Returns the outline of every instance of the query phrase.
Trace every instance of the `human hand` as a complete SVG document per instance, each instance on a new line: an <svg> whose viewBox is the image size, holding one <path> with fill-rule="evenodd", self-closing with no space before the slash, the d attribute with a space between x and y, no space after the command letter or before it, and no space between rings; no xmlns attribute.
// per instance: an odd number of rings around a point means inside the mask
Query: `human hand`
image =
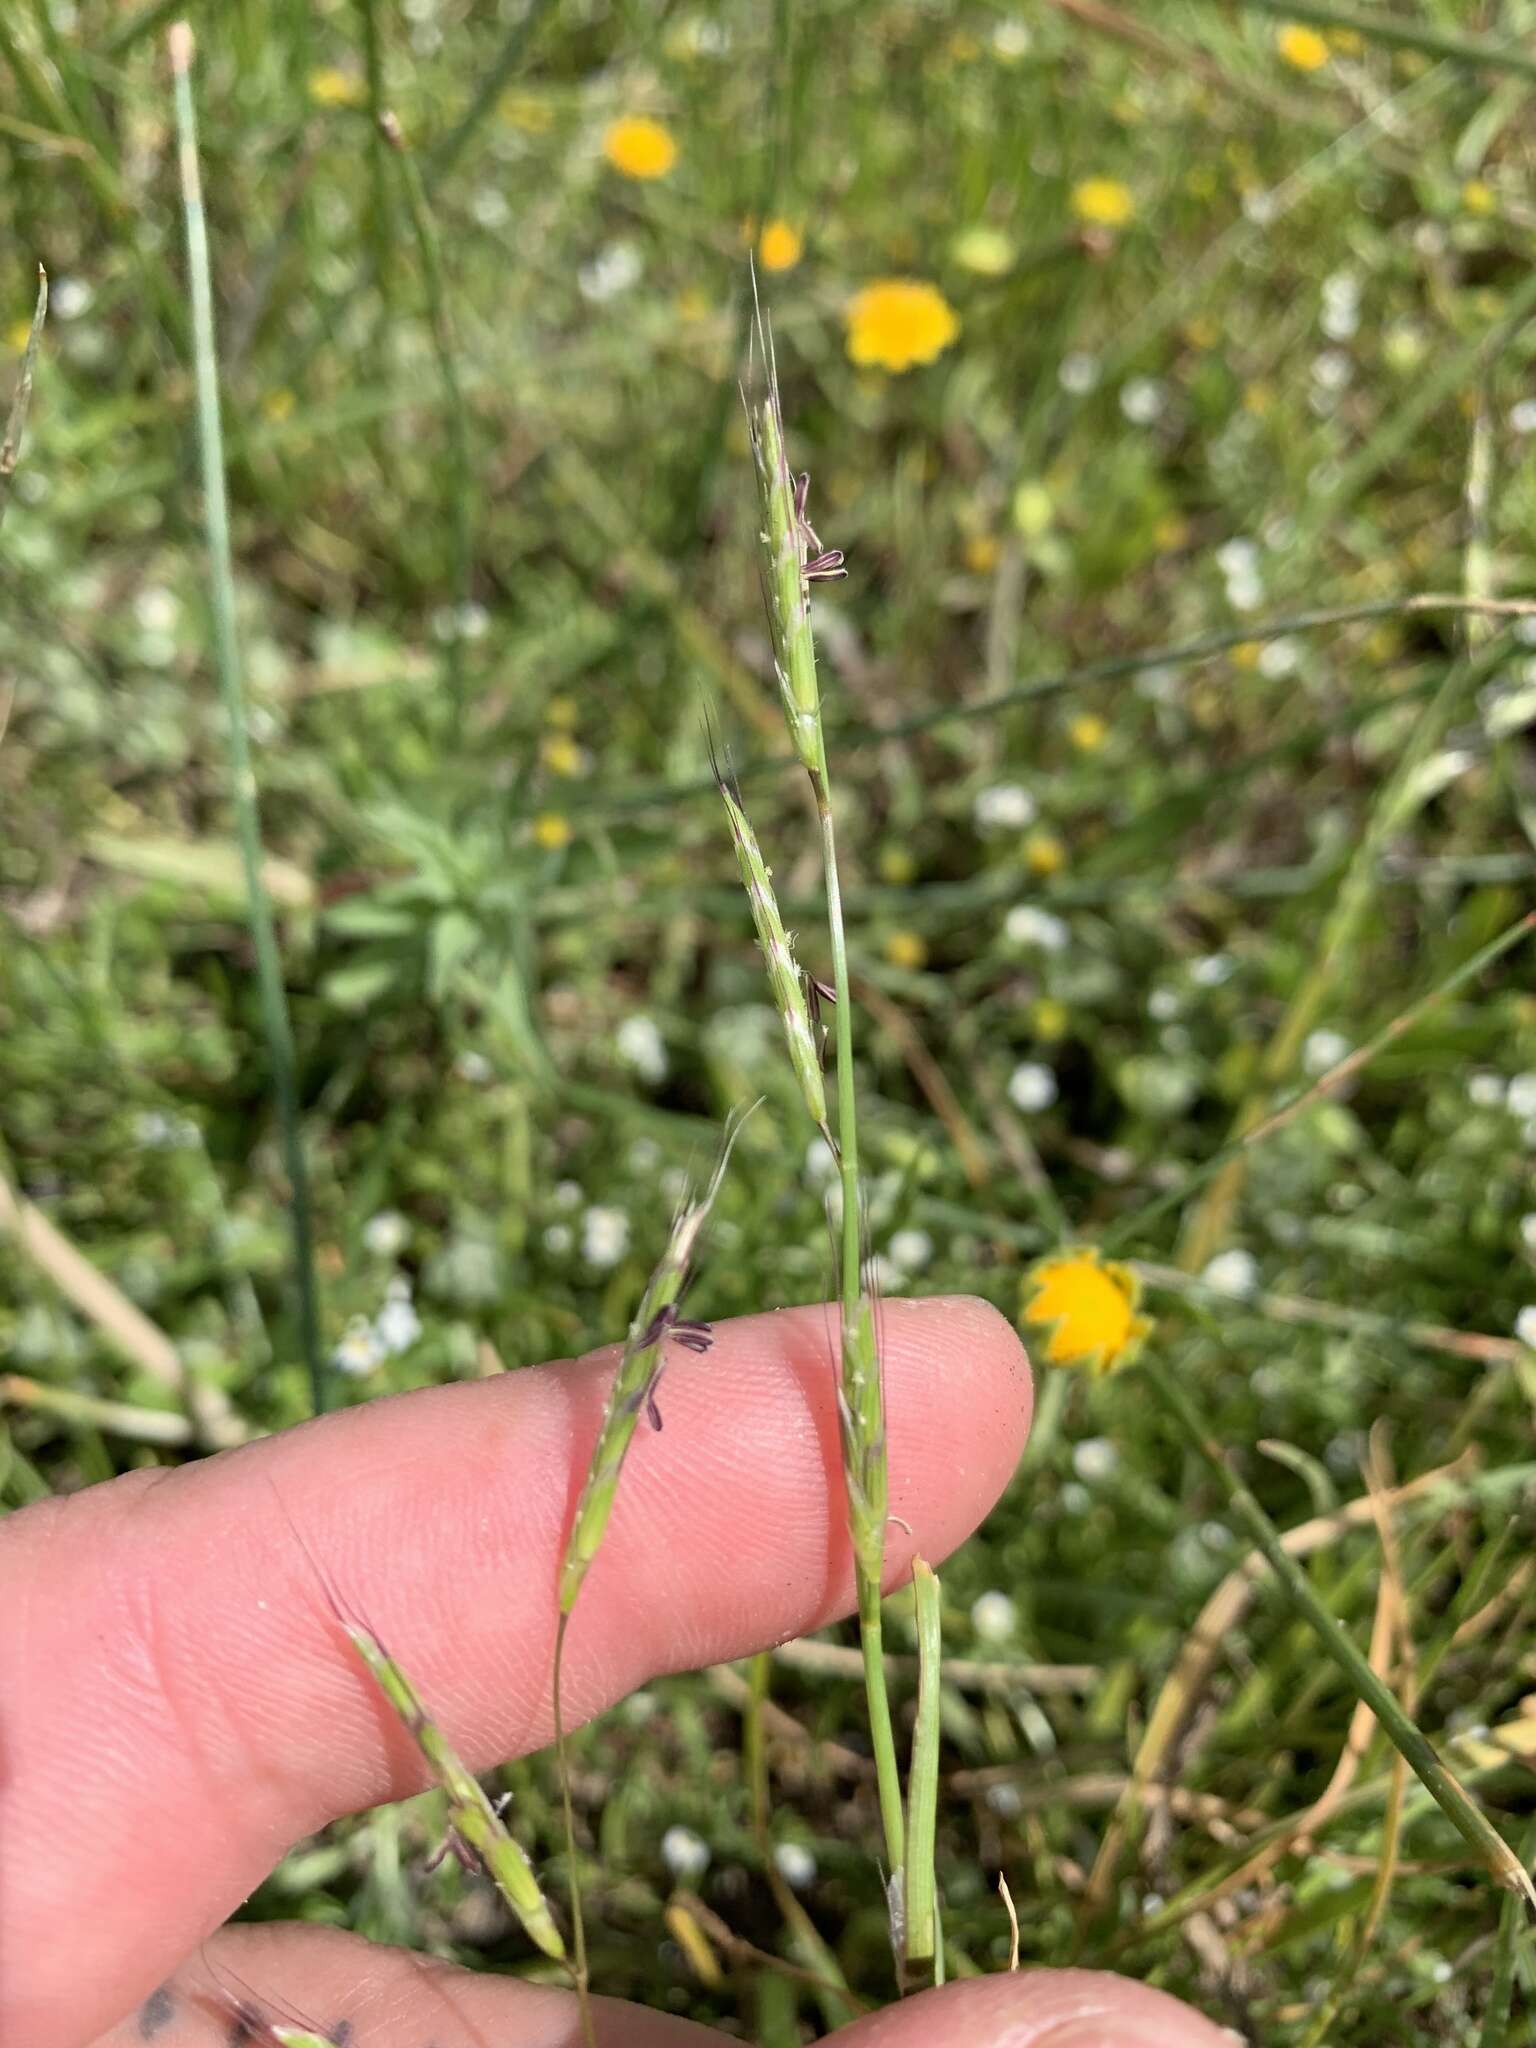
<svg viewBox="0 0 1536 2048"><path fill-rule="evenodd" d="M557 1566L616 1357L612 1349L572 1363L380 1400L180 1470L143 1472L13 1515L0 1535L0 2037L22 2048L197 2048L265 2038L257 2026L218 2018L214 1994L237 1983L256 2010L303 2015L358 2048L575 2048L580 2037L573 1993L464 1972L327 1929L219 1926L294 1842L336 1818L422 1789L421 1760L341 1633L303 1544L412 1677L462 1757L477 1770L548 1743ZM847 1614L853 1601L826 1311L805 1308L723 1324L706 1359L679 1354L668 1366L666 1430L638 1445L569 1633L565 1683L572 1722L593 1715L656 1675L739 1657ZM1004 1489L1028 1433L1028 1366L1010 1326L983 1302L887 1302L882 1326L891 1446L890 1584L901 1582L914 1549L936 1561L962 1542ZM1042 1970L961 1982L869 2015L838 2036L841 2048L1215 2048L1232 2038L1164 1994L1100 1973ZM723 2038L674 2016L595 1999L602 2048L705 2048Z"/></svg>

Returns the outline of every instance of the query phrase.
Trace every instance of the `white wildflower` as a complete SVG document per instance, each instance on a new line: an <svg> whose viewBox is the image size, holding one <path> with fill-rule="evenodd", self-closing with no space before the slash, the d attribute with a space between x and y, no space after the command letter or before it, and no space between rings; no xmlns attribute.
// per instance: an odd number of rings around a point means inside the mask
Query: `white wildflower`
<svg viewBox="0 0 1536 2048"><path fill-rule="evenodd" d="M640 251L633 242L623 241L611 245L578 270L577 281L581 293L591 303L602 303L628 291L639 279L644 268Z"/></svg>
<svg viewBox="0 0 1536 2048"><path fill-rule="evenodd" d="M365 1376L376 1370L385 1355L372 1325L366 1317L356 1316L350 1321L344 1334L332 1352L330 1362L335 1369L355 1377Z"/></svg>
<svg viewBox="0 0 1536 2048"><path fill-rule="evenodd" d="M395 1356L409 1350L422 1335L422 1324L411 1299L409 1282L398 1276L390 1283L385 1304L374 1320L373 1335L384 1355Z"/></svg>
<svg viewBox="0 0 1536 2048"><path fill-rule="evenodd" d="M1206 1285L1215 1291L1236 1298L1248 1297L1257 1290L1259 1275L1257 1262L1251 1253L1242 1248L1233 1248L1217 1254L1205 1267L1201 1276Z"/></svg>
<svg viewBox="0 0 1536 2048"><path fill-rule="evenodd" d="M75 278L64 278L52 283L49 295L49 311L59 320L71 320L83 316L94 302L94 288L86 280Z"/></svg>
<svg viewBox="0 0 1536 2048"><path fill-rule="evenodd" d="M977 829L983 832L1019 831L1028 827L1037 818L1038 806L1029 791L1019 784L996 784L983 789L977 793L973 803L973 816Z"/></svg>
<svg viewBox="0 0 1536 2048"><path fill-rule="evenodd" d="M774 1864L780 1876L794 1890L804 1889L813 1882L817 1871L817 1863L814 1854L808 1847L796 1841L785 1841L775 1846L773 1853Z"/></svg>
<svg viewBox="0 0 1536 2048"><path fill-rule="evenodd" d="M1121 411L1132 424L1147 425L1155 423L1163 414L1167 405L1167 389L1159 380L1149 377L1139 377L1131 380L1123 387L1120 398Z"/></svg>
<svg viewBox="0 0 1536 2048"><path fill-rule="evenodd" d="M1116 1445L1109 1439L1100 1437L1081 1440L1075 1445L1072 1452L1073 1468L1079 1478L1085 1481L1104 1480L1114 1473L1119 1463L1119 1455Z"/></svg>
<svg viewBox="0 0 1536 2048"><path fill-rule="evenodd" d="M562 1257L570 1251L574 1240L572 1231L568 1225L561 1223L553 1223L545 1227L542 1236L542 1242L545 1250L554 1257Z"/></svg>
<svg viewBox="0 0 1536 2048"><path fill-rule="evenodd" d="M1536 1350L1536 1303L1524 1305L1517 1315L1514 1324L1515 1335L1521 1343L1531 1349Z"/></svg>
<svg viewBox="0 0 1536 2048"><path fill-rule="evenodd" d="M1058 380L1063 390L1072 395L1086 395L1095 389L1100 379L1101 372L1098 360L1086 351L1072 351L1063 357L1058 367Z"/></svg>
<svg viewBox="0 0 1536 2048"><path fill-rule="evenodd" d="M1536 430L1536 399L1523 399L1515 404L1510 410L1508 417L1509 426L1514 433L1521 435L1529 434Z"/></svg>
<svg viewBox="0 0 1536 2048"><path fill-rule="evenodd" d="M1002 1590L990 1590L981 1594L973 1604L970 1616L973 1632L980 1641L991 1644L1003 1644L1014 1635L1018 1622L1018 1611L1015 1601Z"/></svg>
<svg viewBox="0 0 1536 2048"><path fill-rule="evenodd" d="M925 1231L915 1227L895 1232L888 1245L888 1256L898 1268L907 1273L915 1273L922 1270L931 1260L934 1248L932 1237Z"/></svg>
<svg viewBox="0 0 1536 2048"><path fill-rule="evenodd" d="M629 1243L630 1220L622 1210L610 1206L595 1205L587 1209L582 1219L582 1254L590 1265L603 1269L616 1265L624 1255Z"/></svg>
<svg viewBox="0 0 1536 2048"><path fill-rule="evenodd" d="M1311 1076L1320 1076L1336 1066L1347 1057L1352 1049L1349 1039L1334 1029L1318 1028L1308 1034L1302 1049L1302 1063L1305 1071Z"/></svg>
<svg viewBox="0 0 1536 2048"><path fill-rule="evenodd" d="M674 1824L663 1835L660 1847L662 1860L670 1874L679 1881L692 1882L702 1876L711 1861L711 1850L699 1835L685 1826Z"/></svg>
<svg viewBox="0 0 1536 2048"><path fill-rule="evenodd" d="M1056 1079L1050 1068L1038 1062L1022 1062L1014 1071L1008 1083L1008 1096L1015 1106L1026 1114L1046 1109L1057 1100L1058 1089Z"/></svg>
<svg viewBox="0 0 1536 2048"><path fill-rule="evenodd" d="M396 1259L408 1241L409 1229L405 1217L392 1209L375 1213L363 1226L362 1239L365 1248L372 1255L386 1259Z"/></svg>
<svg viewBox="0 0 1536 2048"><path fill-rule="evenodd" d="M1505 1096L1505 1105L1511 1115L1523 1119L1536 1115L1536 1072L1527 1071L1510 1078Z"/></svg>
<svg viewBox="0 0 1536 2048"><path fill-rule="evenodd" d="M579 1182L568 1178L557 1183L553 1191L553 1200L556 1207L563 1210L571 1210L581 1205L585 1198L585 1192Z"/></svg>
<svg viewBox="0 0 1536 2048"><path fill-rule="evenodd" d="M1049 952L1061 952L1067 945L1070 930L1063 919L1033 904L1017 904L1010 909L1004 921L1005 936L1012 943Z"/></svg>
<svg viewBox="0 0 1536 2048"><path fill-rule="evenodd" d="M664 1080L668 1071L668 1057L661 1031L653 1019L643 1013L625 1018L615 1036L620 1059L648 1083L654 1085Z"/></svg>
<svg viewBox="0 0 1536 2048"><path fill-rule="evenodd" d="M1468 1098L1476 1108L1496 1108L1503 1104L1505 1097L1505 1084L1501 1076L1491 1072L1482 1071L1471 1074L1466 1083Z"/></svg>

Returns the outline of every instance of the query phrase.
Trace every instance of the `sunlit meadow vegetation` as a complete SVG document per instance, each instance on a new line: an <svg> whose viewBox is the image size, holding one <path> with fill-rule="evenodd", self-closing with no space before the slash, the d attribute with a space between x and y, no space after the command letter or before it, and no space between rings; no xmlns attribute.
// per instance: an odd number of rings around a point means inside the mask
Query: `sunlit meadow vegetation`
<svg viewBox="0 0 1536 2048"><path fill-rule="evenodd" d="M1435 9L1388 41L1328 7L842 5L332 4L194 7L248 727L294 1039L325 1397L333 1404L528 1364L621 1336L665 1242L665 1216L730 1110L763 1094L721 1191L688 1313L713 1318L837 1292L824 1206L833 1160L808 1134L708 762L706 714L729 746L809 973L828 975L803 783L787 755L756 568L757 502L740 400L753 250L812 516L851 573L814 589L854 987L868 1232L883 1292L976 1291L1021 1317L1034 1352L1099 1369L1047 1375L1025 1469L942 1581L946 1674L938 1860L952 1975L1007 1966L1006 1874L1026 1962L1090 1962L1148 1976L1265 2043L1497 2041L1496 1965L1536 1998L1514 1918L1413 1780L1397 1812L1393 1756L1300 1620L1241 1569L1250 1540L1131 1357L1170 1371L1302 1559L1314 1589L1517 1843L1536 1749L1531 1419L1536 1393L1536 1001L1520 944L1456 977L1529 909L1536 862L1536 612L1536 250L1528 4ZM22 460L6 504L0 634L0 1486L6 1507L300 1419L311 1404L273 1060L253 970L215 675L163 6L45 0L0 12L4 402L45 263L53 292ZM855 1635L766 1660L767 1829L755 1828L742 1670L664 1681L571 1744L594 1983L782 2047L892 1982ZM342 1827L292 1856L253 1903L504 1968L536 1969L532 1943L450 1857L436 1794ZM497 1774L533 1865L561 1866L559 1789L547 1758ZM889 1603L887 1648L913 1647L907 1593ZM1369 1054L1271 1127L1265 1121L1359 1050ZM900 1666L892 1703L907 1730L916 1678Z"/></svg>

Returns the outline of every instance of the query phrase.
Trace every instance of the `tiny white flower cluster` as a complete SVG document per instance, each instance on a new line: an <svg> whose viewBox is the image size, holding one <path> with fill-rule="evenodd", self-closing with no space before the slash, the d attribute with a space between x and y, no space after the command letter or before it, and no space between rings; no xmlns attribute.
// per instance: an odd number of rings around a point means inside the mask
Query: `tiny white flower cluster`
<svg viewBox="0 0 1536 2048"><path fill-rule="evenodd" d="M1033 904L1024 903L1013 906L1004 919L1004 934L1008 941L1016 945L1053 953L1065 950L1069 935L1068 927L1063 919Z"/></svg>
<svg viewBox="0 0 1536 2048"><path fill-rule="evenodd" d="M1130 379L1122 389L1120 396L1121 411L1126 419L1135 425L1151 425L1161 418L1167 409L1168 395L1166 386L1159 380L1145 376Z"/></svg>
<svg viewBox="0 0 1536 2048"><path fill-rule="evenodd" d="M354 1316L330 1356L333 1368L354 1377L364 1377L376 1370L384 1361L409 1351L420 1338L423 1326L413 1304L411 1282L403 1275L394 1275L387 1284L383 1303L373 1319L363 1315Z"/></svg>
<svg viewBox="0 0 1536 2048"><path fill-rule="evenodd" d="M673 1879L684 1882L696 1881L707 1869L711 1860L711 1852L707 1843L693 1830L680 1824L674 1824L665 1831L660 1846L662 1861Z"/></svg>
<svg viewBox="0 0 1536 2048"><path fill-rule="evenodd" d="M1049 1067L1041 1063L1028 1061L1018 1064L1007 1085L1008 1095L1015 1107L1026 1114L1042 1111L1050 1107L1057 1099L1058 1087L1055 1075Z"/></svg>
<svg viewBox="0 0 1536 2048"><path fill-rule="evenodd" d="M1340 270L1331 274L1323 282L1320 324L1326 337L1333 342L1346 342L1357 334L1360 321L1360 280L1352 272Z"/></svg>
<svg viewBox="0 0 1536 2048"><path fill-rule="evenodd" d="M1014 1636L1018 1623L1018 1611L1015 1601L1005 1592L993 1589L982 1593L973 1604L970 1617L973 1630L978 1640L991 1644L1002 1644Z"/></svg>
<svg viewBox="0 0 1536 2048"><path fill-rule="evenodd" d="M1303 1045L1302 1062L1305 1072L1314 1077L1324 1074L1344 1060L1352 1049L1349 1039L1335 1030L1319 1028L1309 1033Z"/></svg>
<svg viewBox="0 0 1536 2048"><path fill-rule="evenodd" d="M1038 806L1029 791L1019 784L995 784L978 791L973 804L973 816L977 830L985 834L1024 830L1034 821L1038 813Z"/></svg>
<svg viewBox="0 0 1536 2048"><path fill-rule="evenodd" d="M630 1219L624 1211L611 1206L593 1205L583 1214L581 1240L583 1257L588 1264L599 1269L608 1269L618 1264L627 1251L630 1235Z"/></svg>
<svg viewBox="0 0 1536 2048"><path fill-rule="evenodd" d="M1233 1248L1217 1254L1204 1268L1201 1277L1207 1286L1217 1292L1235 1298L1247 1298L1257 1291L1259 1276L1257 1262L1251 1253L1241 1248Z"/></svg>
<svg viewBox="0 0 1536 2048"><path fill-rule="evenodd" d="M660 1029L652 1018L643 1014L637 1014L624 1019L616 1035L616 1045L621 1060L649 1084L656 1085L665 1080L668 1072L667 1050Z"/></svg>
<svg viewBox="0 0 1536 2048"><path fill-rule="evenodd" d="M1257 543L1247 537L1235 537L1217 549L1215 559L1225 581L1227 601L1235 611L1246 612L1256 609L1263 603L1264 591L1260 570L1260 550Z"/></svg>

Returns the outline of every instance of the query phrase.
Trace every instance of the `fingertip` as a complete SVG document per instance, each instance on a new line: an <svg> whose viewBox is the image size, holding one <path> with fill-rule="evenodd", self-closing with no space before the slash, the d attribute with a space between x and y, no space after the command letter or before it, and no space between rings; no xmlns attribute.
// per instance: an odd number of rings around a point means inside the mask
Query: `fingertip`
<svg viewBox="0 0 1536 2048"><path fill-rule="evenodd" d="M838 2039L849 2048L1240 2048L1240 2039L1165 1992L1106 1972L1041 1969L971 1979L919 1995L855 2023Z"/></svg>

